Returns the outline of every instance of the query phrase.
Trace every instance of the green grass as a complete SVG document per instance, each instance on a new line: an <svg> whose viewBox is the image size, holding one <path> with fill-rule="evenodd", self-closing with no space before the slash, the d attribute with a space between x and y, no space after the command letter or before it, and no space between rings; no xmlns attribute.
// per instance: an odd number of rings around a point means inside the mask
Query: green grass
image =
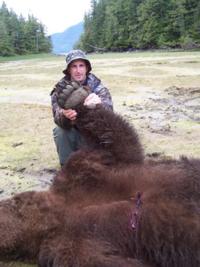
<svg viewBox="0 0 200 267"><path fill-rule="evenodd" d="M115 52L111 52L95 54L95 53L88 54L88 57L91 59L111 59L130 58L135 58L154 57L158 57L162 56L165 57L176 56L191 55L200 55L200 50L194 51L187 51L167 50L163 50L141 51L137 50L139 51L123 52L125 53Z"/></svg>
<svg viewBox="0 0 200 267"><path fill-rule="evenodd" d="M16 172L19 169L24 168L30 171L37 172L46 167L55 165L56 161L56 155L52 138L52 129L54 126L50 107L35 105L11 104L1 104L0 109L1 116L0 121L1 122L0 129L1 129L0 134L0 168L6 168Z"/></svg>
<svg viewBox="0 0 200 267"><path fill-rule="evenodd" d="M124 52L125 53L118 52L95 53L92 53L87 55L91 60L94 59L111 59L128 58L132 57L136 58L145 57L158 57L162 56L167 57L172 56L193 55L198 55L200 54L200 50L193 51L175 50L162 50L142 51L136 50L138 51ZM3 62L34 59L43 59L41 58L47 59L47 58L51 59L55 59L57 57L66 57L63 55L56 55L49 53L44 53L40 54L28 54L24 55L6 56L4 57L0 56L0 63Z"/></svg>
<svg viewBox="0 0 200 267"><path fill-rule="evenodd" d="M55 58L56 56L52 54L48 53L43 53L45 54L32 54L22 55L8 56L4 57L0 56L0 63L5 62L13 61L24 60L36 59L49 58Z"/></svg>

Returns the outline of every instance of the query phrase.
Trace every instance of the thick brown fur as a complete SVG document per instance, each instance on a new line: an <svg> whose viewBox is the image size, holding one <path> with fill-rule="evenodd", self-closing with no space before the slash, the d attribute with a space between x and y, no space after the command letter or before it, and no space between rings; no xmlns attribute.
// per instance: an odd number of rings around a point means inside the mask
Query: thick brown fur
<svg viewBox="0 0 200 267"><path fill-rule="evenodd" d="M20 259L38 262L38 267L159 267L200 267L200 160L183 158L177 160L156 162L144 160L142 148L135 130L119 116L111 112L101 108L95 110L79 107L78 112L77 126L84 135L90 146L82 149L72 155L70 159L56 177L49 191L43 192L26 192L9 199L0 202L0 259Z"/></svg>

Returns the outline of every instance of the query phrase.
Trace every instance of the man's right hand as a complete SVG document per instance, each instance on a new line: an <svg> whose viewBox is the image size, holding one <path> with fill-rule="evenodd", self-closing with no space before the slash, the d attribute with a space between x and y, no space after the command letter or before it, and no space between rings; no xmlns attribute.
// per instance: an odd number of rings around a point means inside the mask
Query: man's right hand
<svg viewBox="0 0 200 267"><path fill-rule="evenodd" d="M62 114L67 118L72 121L76 120L77 114L77 112L75 110L71 109L65 109L67 110L63 109L62 110Z"/></svg>

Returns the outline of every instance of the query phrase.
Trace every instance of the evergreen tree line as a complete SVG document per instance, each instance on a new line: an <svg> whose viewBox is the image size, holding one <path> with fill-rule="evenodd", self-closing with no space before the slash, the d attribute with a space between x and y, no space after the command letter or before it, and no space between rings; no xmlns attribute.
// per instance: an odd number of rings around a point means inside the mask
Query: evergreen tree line
<svg viewBox="0 0 200 267"><path fill-rule="evenodd" d="M27 54L49 52L51 51L51 42L49 38L45 36L45 31L44 27L33 15L29 15L27 21L22 15L18 16L13 10L8 10L8 9L4 1L0 9L0 56L6 56Z"/></svg>
<svg viewBox="0 0 200 267"><path fill-rule="evenodd" d="M90 52L101 50L110 51L120 51L136 49L172 48L191 48L200 47L200 0L91 0L91 11L85 15L84 22L84 31L76 47L84 50Z"/></svg>

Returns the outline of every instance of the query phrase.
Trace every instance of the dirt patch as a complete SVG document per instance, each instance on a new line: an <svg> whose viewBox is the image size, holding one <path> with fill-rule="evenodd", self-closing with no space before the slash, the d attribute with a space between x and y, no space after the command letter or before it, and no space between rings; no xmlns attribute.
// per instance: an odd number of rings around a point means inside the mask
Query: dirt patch
<svg viewBox="0 0 200 267"><path fill-rule="evenodd" d="M33 190L38 191L43 190L47 190L52 182L54 176L56 172L56 169L44 169L39 171L35 173L30 171L26 172L26 168L12 170L9 168L0 167L0 172L2 183L1 181L0 188L0 200L10 197L18 193L26 191L31 191Z"/></svg>
<svg viewBox="0 0 200 267"><path fill-rule="evenodd" d="M128 105L128 109L132 112L132 119L141 119L146 121L147 126L151 132L166 134L171 133L171 124L175 122L183 121L194 122L200 123L200 87L188 88L174 86L164 89L163 94L156 93L150 97L147 97L145 103L139 104L133 105L135 104ZM126 105L126 103L123 104Z"/></svg>
<svg viewBox="0 0 200 267"><path fill-rule="evenodd" d="M173 86L166 88L162 91L149 91L149 88L145 90L145 101L143 97L136 99L132 102L130 98L123 103L124 108L123 112L130 122L134 124L139 132L146 150L146 154L165 155L168 157L175 157L177 158L181 155L185 155L193 157L199 157L200 153L198 142L198 136L200 133L200 87L182 87Z"/></svg>

